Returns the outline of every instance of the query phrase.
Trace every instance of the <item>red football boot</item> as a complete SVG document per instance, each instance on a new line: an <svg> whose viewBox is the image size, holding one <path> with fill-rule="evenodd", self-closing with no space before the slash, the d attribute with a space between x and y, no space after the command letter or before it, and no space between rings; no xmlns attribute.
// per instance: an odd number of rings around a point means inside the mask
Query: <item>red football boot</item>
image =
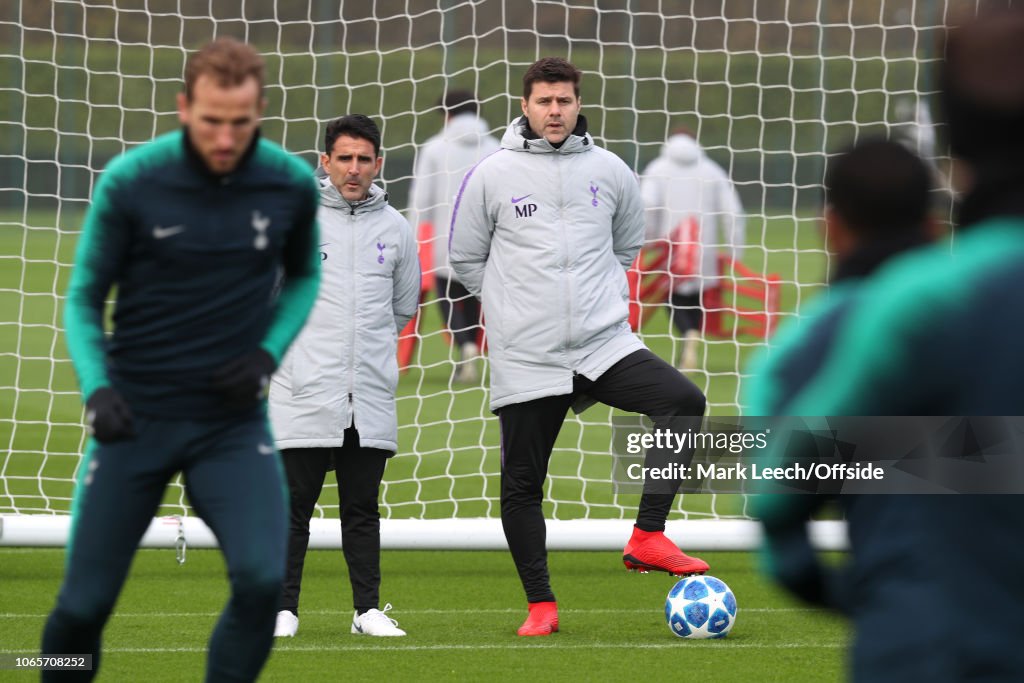
<svg viewBox="0 0 1024 683"><path fill-rule="evenodd" d="M688 556L679 550L677 546L660 531L648 532L635 527L634 530L623 552L623 562L628 570L637 570L643 574L652 570L663 571L676 576L702 574L709 570L709 565L701 559Z"/></svg>
<svg viewBox="0 0 1024 683"><path fill-rule="evenodd" d="M557 603L553 601L529 603L529 616L516 633L520 636L546 636L558 631L558 622Z"/></svg>

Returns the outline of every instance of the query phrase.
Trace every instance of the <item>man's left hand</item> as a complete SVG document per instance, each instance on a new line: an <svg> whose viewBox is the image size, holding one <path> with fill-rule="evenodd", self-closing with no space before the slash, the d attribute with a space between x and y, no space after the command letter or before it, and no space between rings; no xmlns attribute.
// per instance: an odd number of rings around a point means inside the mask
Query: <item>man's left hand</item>
<svg viewBox="0 0 1024 683"><path fill-rule="evenodd" d="M227 363L212 376L212 388L223 394L227 402L232 406L243 407L266 398L269 391L270 379L277 365L272 356L264 349L258 348Z"/></svg>

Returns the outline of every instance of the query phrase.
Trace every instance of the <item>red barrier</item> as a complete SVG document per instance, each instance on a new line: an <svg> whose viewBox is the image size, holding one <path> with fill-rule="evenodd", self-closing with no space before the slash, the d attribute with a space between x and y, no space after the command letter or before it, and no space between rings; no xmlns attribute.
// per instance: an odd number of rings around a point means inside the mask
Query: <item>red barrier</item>
<svg viewBox="0 0 1024 683"><path fill-rule="evenodd" d="M732 339L733 335L766 338L773 333L779 312L780 278L777 274L761 275L728 256L720 253L718 260L721 277L719 286L703 289L702 304L705 311L705 335ZM668 304L674 276L679 277L670 265L670 256L673 265L680 261L673 253L673 243L667 240L659 240L648 244L641 252L627 274L630 294L629 307L629 324L634 331L639 331L644 320L658 308ZM692 249L684 248L684 252L695 253ZM690 268L690 273L681 277L693 276Z"/></svg>
<svg viewBox="0 0 1024 683"><path fill-rule="evenodd" d="M436 286L436 276L434 271L433 248L433 239L434 233L433 226L429 223L423 223L418 226L417 234L418 250L421 273L421 282L419 302L416 313L399 335L397 351L399 370L406 371L412 360L418 341L419 310L428 295Z"/></svg>
<svg viewBox="0 0 1024 683"><path fill-rule="evenodd" d="M430 292L434 291L436 284L436 275L434 271L433 248L433 238L434 232L430 223L423 223L418 228L418 235L419 257L422 276L421 281L419 304L416 314L399 334L397 353L399 368L402 372L406 372L412 362L419 339L418 328L420 317L420 311ZM486 334L481 320L481 326L477 334L477 343L482 355L486 349ZM442 334L449 345L453 342L449 331L444 330Z"/></svg>

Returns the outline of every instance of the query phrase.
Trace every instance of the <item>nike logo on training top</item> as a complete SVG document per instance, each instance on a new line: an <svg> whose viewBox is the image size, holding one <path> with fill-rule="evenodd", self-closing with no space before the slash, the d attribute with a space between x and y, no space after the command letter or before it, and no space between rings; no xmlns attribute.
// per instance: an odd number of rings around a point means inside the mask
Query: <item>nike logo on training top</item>
<svg viewBox="0 0 1024 683"><path fill-rule="evenodd" d="M159 240L181 233L187 228L183 225L176 225L168 227L154 226L152 233L154 238Z"/></svg>
<svg viewBox="0 0 1024 683"><path fill-rule="evenodd" d="M516 204L526 199L531 196L532 196L532 193L518 198L513 197L511 198L511 202L512 204Z"/></svg>

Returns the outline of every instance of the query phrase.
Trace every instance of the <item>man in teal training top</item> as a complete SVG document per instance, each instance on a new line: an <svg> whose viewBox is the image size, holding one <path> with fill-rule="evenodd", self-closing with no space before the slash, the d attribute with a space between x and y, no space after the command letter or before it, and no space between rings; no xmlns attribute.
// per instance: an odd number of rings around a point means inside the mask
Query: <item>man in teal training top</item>
<svg viewBox="0 0 1024 683"><path fill-rule="evenodd" d="M159 137L111 161L95 189L78 247L65 312L67 339L93 436L80 467L64 581L43 634L43 654L92 654L94 667L88 672L49 671L44 679L93 678L99 665L101 634L123 584L137 546L159 506L168 481L180 471L194 511L210 526L225 556L232 594L209 642L207 681L254 681L269 653L285 567L287 535L286 495L279 460L267 422L265 397L269 378L310 312L320 283L316 218L319 194L310 169L275 144L259 138L259 124L263 106L263 60L252 47L223 37L193 54L185 68L185 90L177 98L182 129ZM112 335L104 336L103 306L113 285L117 288Z"/></svg>
<svg viewBox="0 0 1024 683"><path fill-rule="evenodd" d="M953 160L953 185L961 195L954 242L916 249L876 272L863 287L819 369L785 408L789 415L950 416L949 424L965 424L954 416L1024 416L1022 337L1024 330L1024 176L1024 8L984 7L977 17L948 30L936 63L936 111ZM1024 681L1024 651L1019 644L1024 628L1024 543L1024 512L1019 495L971 494L947 495L858 496L847 506L853 572L844 577L854 611L852 681ZM991 453L1020 453L1012 435L1001 440L981 430L963 442L963 453L984 467ZM786 524L806 526L778 504L761 508L776 539ZM920 609L892 609L916 595ZM793 459L806 455L798 449L785 455ZM985 615L971 619L973 604Z"/></svg>
<svg viewBox="0 0 1024 683"><path fill-rule="evenodd" d="M941 640L943 627L937 620L923 619L910 630L896 615L928 613L933 607L933 583L924 579L907 581L900 570L867 571L903 554L912 543L919 496L886 495L882 496L816 494L760 495L752 502L765 530L765 567L776 581L810 603L832 607L851 616L858 632L870 624L875 634L869 642L858 636L851 662L853 680L937 680L944 667L939 658L926 656ZM824 223L827 248L835 257L829 292L802 310L802 319L781 328L773 341L773 349L752 366L745 388L745 409L751 415L788 415L793 402L826 364L847 322L860 306L875 306L878 299L861 298L875 276L939 237L939 227L930 209L932 186L930 170L922 159L895 141L868 137L831 159L825 181ZM837 504L844 514L855 550L840 567L821 561L815 552L806 522L828 504ZM884 330L876 330L875 345L889 342ZM869 596L887 594L885 601L871 600Z"/></svg>

